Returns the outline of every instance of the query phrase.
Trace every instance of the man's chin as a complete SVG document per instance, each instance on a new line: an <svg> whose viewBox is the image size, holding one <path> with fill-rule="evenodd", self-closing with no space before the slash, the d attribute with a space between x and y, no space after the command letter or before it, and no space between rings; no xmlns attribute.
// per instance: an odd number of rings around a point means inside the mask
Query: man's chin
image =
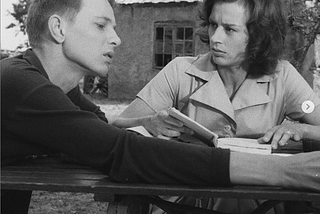
<svg viewBox="0 0 320 214"><path fill-rule="evenodd" d="M102 77L107 76L107 75L109 72L109 65L107 68L105 67L102 69L97 70L92 72L95 73L96 76L101 76Z"/></svg>

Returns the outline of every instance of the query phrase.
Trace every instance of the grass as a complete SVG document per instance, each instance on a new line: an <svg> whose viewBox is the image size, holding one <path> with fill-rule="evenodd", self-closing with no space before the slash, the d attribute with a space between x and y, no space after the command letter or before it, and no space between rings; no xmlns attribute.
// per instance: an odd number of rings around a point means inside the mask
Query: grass
<svg viewBox="0 0 320 214"><path fill-rule="evenodd" d="M127 104L125 105L131 104L129 103L133 101L133 99L109 99L107 98L103 95L99 93L95 93L97 94L90 95L84 94L85 98L86 97L93 102L98 105L116 105Z"/></svg>

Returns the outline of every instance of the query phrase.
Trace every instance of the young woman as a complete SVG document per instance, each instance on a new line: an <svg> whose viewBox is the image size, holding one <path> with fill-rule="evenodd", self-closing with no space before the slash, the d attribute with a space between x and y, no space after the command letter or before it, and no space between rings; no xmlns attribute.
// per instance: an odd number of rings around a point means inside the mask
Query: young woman
<svg viewBox="0 0 320 214"><path fill-rule="evenodd" d="M153 79L140 91L137 97L113 124L120 127L144 126L149 132L158 137L179 137L190 142L197 141L190 136L190 130L183 126L181 122L169 116L167 111L168 107L175 107L183 113L216 133L221 137L242 137L259 138L260 143L271 143L274 148L286 144L290 138L297 141L306 138L320 140L320 99L293 66L288 62L281 59L286 31L286 18L282 2L278 0L205 0L201 16L203 20L203 26L208 29L209 53L195 57L178 57L173 60ZM222 211L249 213L249 210L232 210L228 200L227 209ZM282 123L287 117L296 123Z"/></svg>

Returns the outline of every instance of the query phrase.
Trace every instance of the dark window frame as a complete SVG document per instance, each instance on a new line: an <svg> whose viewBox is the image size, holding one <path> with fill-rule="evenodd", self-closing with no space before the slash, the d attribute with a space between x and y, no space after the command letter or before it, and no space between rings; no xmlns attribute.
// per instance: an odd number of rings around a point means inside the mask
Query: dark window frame
<svg viewBox="0 0 320 214"><path fill-rule="evenodd" d="M154 23L154 41L153 62L154 68L158 69L162 69L165 65L173 59L178 56L195 56L195 28L193 24L188 22L189 23L183 22L166 22L162 23Z"/></svg>

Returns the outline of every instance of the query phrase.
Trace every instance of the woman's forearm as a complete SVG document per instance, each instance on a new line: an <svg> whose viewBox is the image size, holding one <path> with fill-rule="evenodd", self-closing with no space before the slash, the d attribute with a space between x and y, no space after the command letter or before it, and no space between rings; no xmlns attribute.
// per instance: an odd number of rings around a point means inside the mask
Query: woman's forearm
<svg viewBox="0 0 320 214"><path fill-rule="evenodd" d="M129 118L119 117L115 119L112 123L112 125L116 126L120 128L128 128L138 126L145 126L145 125L150 118L152 116L144 116L146 117L134 118Z"/></svg>
<svg viewBox="0 0 320 214"><path fill-rule="evenodd" d="M139 98L136 98L112 123L114 125L120 128L128 128L138 126L142 126L146 127L148 123L150 123L151 118L156 113L149 105Z"/></svg>
<svg viewBox="0 0 320 214"><path fill-rule="evenodd" d="M304 130L303 137L304 139L308 138L306 139L320 140L320 126L316 126L307 124L297 124L303 127L302 129Z"/></svg>

